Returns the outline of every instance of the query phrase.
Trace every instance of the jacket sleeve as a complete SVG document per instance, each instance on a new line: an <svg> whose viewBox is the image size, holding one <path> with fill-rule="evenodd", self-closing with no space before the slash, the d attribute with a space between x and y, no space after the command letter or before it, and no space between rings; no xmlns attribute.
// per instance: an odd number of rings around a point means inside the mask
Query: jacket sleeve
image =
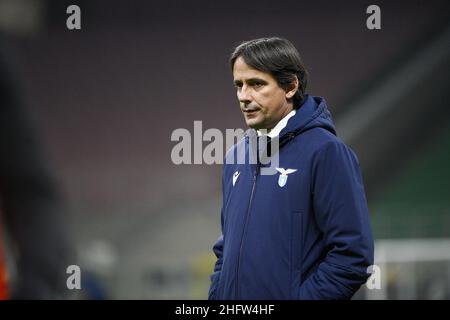
<svg viewBox="0 0 450 320"><path fill-rule="evenodd" d="M221 273L223 261L223 247L224 243L223 232L224 221L225 197L225 190L224 183L225 169L222 178L222 196L223 200L221 212L221 227L222 233L215 243L213 247L213 251L217 259L214 268L213 272L210 278L211 279L211 283L208 294L208 300L216 300L217 298L215 294L217 289Z"/></svg>
<svg viewBox="0 0 450 320"><path fill-rule="evenodd" d="M312 186L314 212L316 221L324 236L326 252L325 256L316 269L301 285L299 295L300 299L350 299L353 295L368 278L367 268L373 264L373 242L366 199L358 161L354 153L340 141L328 143L318 151L313 161Z"/></svg>
<svg viewBox="0 0 450 320"><path fill-rule="evenodd" d="M211 278L211 284L209 289L208 298L210 300L215 300L217 299L215 295L217 288L222 268L223 258L223 235L221 235L215 244L213 248L214 254L216 255L217 259L216 264L215 262L214 270L210 278Z"/></svg>

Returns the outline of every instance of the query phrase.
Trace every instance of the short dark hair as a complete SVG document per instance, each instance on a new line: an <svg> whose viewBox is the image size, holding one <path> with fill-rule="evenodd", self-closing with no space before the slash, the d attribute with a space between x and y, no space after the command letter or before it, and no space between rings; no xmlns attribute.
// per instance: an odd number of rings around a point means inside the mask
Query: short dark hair
<svg viewBox="0 0 450 320"><path fill-rule="evenodd" d="M295 76L297 76L299 84L298 90L293 97L293 101L294 109L298 109L302 105L304 98L307 85L308 74L299 53L292 43L285 39L277 37L264 38L256 39L244 42L235 48L230 58L231 69L233 69L236 59L242 57L245 63L255 69L269 73L275 78L279 86L286 90L290 87Z"/></svg>

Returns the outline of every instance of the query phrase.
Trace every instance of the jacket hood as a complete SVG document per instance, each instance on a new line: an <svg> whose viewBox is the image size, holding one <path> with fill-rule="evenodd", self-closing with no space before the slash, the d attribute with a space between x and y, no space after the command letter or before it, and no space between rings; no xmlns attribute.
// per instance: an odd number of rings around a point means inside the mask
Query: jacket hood
<svg viewBox="0 0 450 320"><path fill-rule="evenodd" d="M303 132L313 128L322 128L327 130L336 136L336 132L330 111L328 109L326 102L324 98L309 95L305 95L305 100L301 107L297 110L295 115L291 118L289 120L285 128L279 133L280 140L284 140L284 136L288 135L294 137Z"/></svg>

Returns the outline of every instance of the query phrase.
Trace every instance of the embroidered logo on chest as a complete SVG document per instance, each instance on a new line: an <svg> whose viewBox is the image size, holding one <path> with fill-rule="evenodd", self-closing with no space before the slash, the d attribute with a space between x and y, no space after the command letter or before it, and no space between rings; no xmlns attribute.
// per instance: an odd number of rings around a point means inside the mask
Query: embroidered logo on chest
<svg viewBox="0 0 450 320"><path fill-rule="evenodd" d="M297 169L292 169L276 168L276 169L280 174L278 180L278 184L280 187L284 187L287 183L288 177L288 175L293 173L297 171Z"/></svg>

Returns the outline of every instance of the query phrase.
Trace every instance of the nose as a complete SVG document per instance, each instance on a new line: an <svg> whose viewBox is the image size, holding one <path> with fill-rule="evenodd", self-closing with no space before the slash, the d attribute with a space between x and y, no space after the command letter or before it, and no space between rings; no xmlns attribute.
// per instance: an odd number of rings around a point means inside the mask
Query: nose
<svg viewBox="0 0 450 320"><path fill-rule="evenodd" d="M245 85L243 85L237 93L238 98L239 102L244 104L248 104L252 101L252 97L250 93L249 87Z"/></svg>

